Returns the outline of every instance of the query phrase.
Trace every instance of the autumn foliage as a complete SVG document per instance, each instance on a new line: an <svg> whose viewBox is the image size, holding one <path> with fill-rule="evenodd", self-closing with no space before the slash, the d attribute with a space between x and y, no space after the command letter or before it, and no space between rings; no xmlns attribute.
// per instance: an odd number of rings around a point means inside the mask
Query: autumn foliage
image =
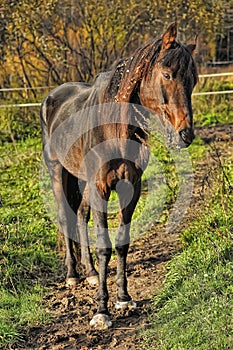
<svg viewBox="0 0 233 350"><path fill-rule="evenodd" d="M99 72L107 69L118 59L129 54L138 46L161 33L168 23L177 19L179 28L179 37L181 41L193 40L195 34L199 34L199 51L203 53L201 60L211 57L214 49L215 35L221 33L221 29L224 10L224 1L214 0L183 1L179 0L156 1L146 0L68 0L5 0L0 9L0 32L1 36L0 49L0 87L29 87L58 85L66 81L89 81ZM32 90L36 97L37 92Z"/></svg>

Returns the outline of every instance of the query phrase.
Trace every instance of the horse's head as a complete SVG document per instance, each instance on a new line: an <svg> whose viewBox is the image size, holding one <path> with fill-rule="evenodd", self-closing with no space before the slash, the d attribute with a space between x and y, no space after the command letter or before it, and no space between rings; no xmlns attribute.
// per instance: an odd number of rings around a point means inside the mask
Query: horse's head
<svg viewBox="0 0 233 350"><path fill-rule="evenodd" d="M146 73L142 78L140 85L140 100L141 104L162 116L168 121L167 127L173 130L172 134L172 142L179 147L188 147L192 142L194 138L193 123L193 117L191 99L191 95L194 87L197 81L197 73L195 64L192 55L196 45L195 44L187 45L182 45L176 41L177 30L176 23L172 23L165 32L160 40L159 49L155 52L154 57L151 57L151 61Z"/></svg>
<svg viewBox="0 0 233 350"><path fill-rule="evenodd" d="M194 138L193 125L193 118L191 100L192 91L197 81L197 73L196 66L193 59L192 54L197 44L183 45L176 41L177 29L176 23L172 23L167 29L161 38L150 43L136 50L132 57L124 61L123 67L124 69L123 73L119 74L122 64L117 66L109 85L109 91L114 86L118 89L115 97L115 101L120 102L139 103L154 112L158 116L162 116L162 120L165 121L166 129L170 140L175 145L179 147L185 147L189 146ZM116 86L116 74L120 79L120 83Z"/></svg>

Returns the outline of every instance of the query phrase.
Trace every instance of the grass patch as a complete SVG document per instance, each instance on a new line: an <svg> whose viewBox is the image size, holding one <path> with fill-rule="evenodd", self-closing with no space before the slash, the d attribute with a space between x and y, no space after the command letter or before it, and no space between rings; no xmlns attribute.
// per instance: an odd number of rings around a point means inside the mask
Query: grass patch
<svg viewBox="0 0 233 350"><path fill-rule="evenodd" d="M26 106L25 108L17 107L8 107L6 108L1 108L0 121L0 144L7 142L14 142L25 140L29 138L36 138L41 134L39 118L38 119L39 111L39 107L30 107L30 111ZM25 101L19 100L0 100L3 105L7 104L16 103L25 103ZM35 100L31 99L26 101L26 103L41 102L42 99Z"/></svg>
<svg viewBox="0 0 233 350"><path fill-rule="evenodd" d="M192 164L194 169L196 169L198 166L198 160L205 157L208 152L209 148L207 145L205 145L202 139L198 137L196 137L193 142L189 147L189 153L192 160Z"/></svg>
<svg viewBox="0 0 233 350"><path fill-rule="evenodd" d="M49 315L45 313L41 303L44 294L44 290L39 284L31 288L25 288L22 290L18 288L18 292L15 289L13 293L3 288L0 292L0 306L1 310L0 317L0 345L2 345L13 342L15 339L22 340L20 333L21 328L30 326L39 322L45 322L49 319Z"/></svg>
<svg viewBox="0 0 233 350"><path fill-rule="evenodd" d="M151 318L151 328L144 333L144 349L157 349L162 350L175 349L190 350L197 349L210 350L231 349L233 338L233 305L232 301L233 293L233 246L232 242L233 234L233 226L232 207L233 201L232 184L233 180L232 163L233 157L231 156L220 166L213 170L211 186L211 198L206 199L204 204L205 208L202 213L195 221L191 223L189 228L180 233L183 244L183 249L168 265L168 271L163 289L160 294L154 297Z"/></svg>
<svg viewBox="0 0 233 350"><path fill-rule="evenodd" d="M233 101L233 94L217 94L215 95L209 95L193 96L193 107L195 118L195 124L198 126L214 125L220 123L233 123L233 111L232 107ZM196 88L195 92L201 92L220 91L233 90L233 76L225 76L221 78L210 78L200 79L200 81Z"/></svg>
<svg viewBox="0 0 233 350"><path fill-rule="evenodd" d="M1 201L0 216L1 214L0 261L0 346L11 342L19 336L21 328L46 320L48 316L42 306L42 299L45 291L44 282L48 276L56 272L59 265L59 260L56 256L56 230L55 226L48 217L45 211L40 194L39 179L39 169L41 158L41 140L36 138L14 143L6 143L0 147L1 157L0 165Z"/></svg>

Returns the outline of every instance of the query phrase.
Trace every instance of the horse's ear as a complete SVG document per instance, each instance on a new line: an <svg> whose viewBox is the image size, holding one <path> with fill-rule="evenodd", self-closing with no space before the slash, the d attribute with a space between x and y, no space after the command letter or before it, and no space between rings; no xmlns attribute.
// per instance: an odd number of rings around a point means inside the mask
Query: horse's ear
<svg viewBox="0 0 233 350"><path fill-rule="evenodd" d="M175 40L177 35L177 22L174 22L170 24L165 32L162 37L162 50L166 50L170 48L172 44Z"/></svg>
<svg viewBox="0 0 233 350"><path fill-rule="evenodd" d="M198 34L197 36L196 34L194 42L187 45L187 47L191 54L195 54L197 43Z"/></svg>

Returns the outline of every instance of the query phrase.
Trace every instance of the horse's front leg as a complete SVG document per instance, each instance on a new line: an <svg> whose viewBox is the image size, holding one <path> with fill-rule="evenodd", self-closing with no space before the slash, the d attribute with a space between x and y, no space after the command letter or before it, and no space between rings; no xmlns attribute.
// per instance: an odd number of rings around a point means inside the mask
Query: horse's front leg
<svg viewBox="0 0 233 350"><path fill-rule="evenodd" d="M98 307L97 312L94 316L90 323L92 327L104 329L108 328L113 324L110 320L108 308L108 300L109 298L107 286L107 270L108 264L110 260L112 251L112 245L108 234L107 213L107 201L109 197L110 191L101 198L100 194L96 191L90 191L90 196L91 206L96 234L97 239L96 242L96 254L98 262L99 268L99 286L97 294Z"/></svg>
<svg viewBox="0 0 233 350"><path fill-rule="evenodd" d="M120 208L121 210L119 218L119 224L118 233L116 239L117 265L117 270L116 283L118 287L118 292L117 299L116 308L120 309L125 308L135 308L136 304L131 298L128 292L127 287L126 264L128 250L129 246L130 238L130 226L133 213L137 203L140 196L141 188L141 182L137 182L134 186L134 191L132 199L129 204L127 201L127 197L129 190L127 189L128 183L121 183L117 190L119 196Z"/></svg>

